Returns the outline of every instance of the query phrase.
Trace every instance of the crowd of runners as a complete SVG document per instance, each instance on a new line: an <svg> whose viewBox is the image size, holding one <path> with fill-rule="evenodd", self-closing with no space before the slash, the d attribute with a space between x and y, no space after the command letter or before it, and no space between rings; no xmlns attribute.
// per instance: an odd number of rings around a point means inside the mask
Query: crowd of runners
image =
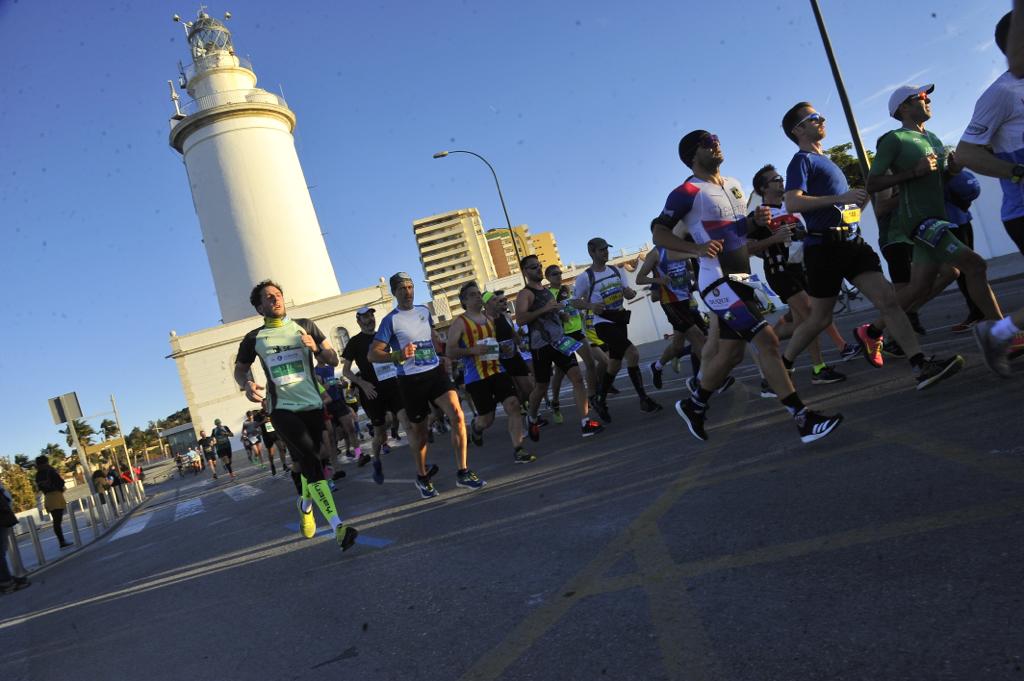
<svg viewBox="0 0 1024 681"><path fill-rule="evenodd" d="M399 427L406 431L416 470L415 489L424 500L441 494L433 483L440 467L427 464L435 433L448 433L455 458L455 486L476 491L488 484L470 467L469 447L503 435L489 435L499 404L506 416L510 465L536 462L545 413L557 424L565 421L559 398L563 381L569 379L581 437L597 436L614 421L607 399L624 364L641 413L655 414L664 408L647 393L644 375L660 391L665 367L689 355L693 373L674 409L691 435L700 442L710 439L704 422L713 396L728 389L748 347L761 375L760 395L780 401L805 444L827 437L841 425L843 416L809 409L794 387L794 362L807 351L813 384L835 384L847 378L824 360L822 345L832 343L840 362L859 356L878 369L889 359L905 359L917 391L953 377L965 365L962 355L926 356L919 342L921 307L955 280L962 288L967 314L952 331L974 334L987 366L1007 376L1010 356L1023 349L1024 309L1005 317L987 279L985 261L973 250L969 206L979 193L976 172L1001 178L1004 192L1002 216L1009 234L1024 253L1024 80L1024 59L1010 53L1010 69L981 96L969 127L953 152L926 128L935 84L898 86L887 103L895 127L876 142L877 152L864 188L851 188L843 171L823 151L827 119L808 101L797 102L781 116L781 132L797 147L783 172L767 161L752 177L757 206L752 210L739 181L722 173L724 142L710 130L693 130L680 139L677 151L689 177L672 191L650 226L654 247L639 265L634 281L659 303L674 333L657 360L644 369L629 334L630 311L625 303L638 295L624 269L609 263L609 242L598 236L586 243L592 263L568 286L560 268L528 255L519 262L526 284L511 301L482 282L466 282L459 292L463 312L440 337L427 306L415 304L413 277L398 271L388 281L397 305L379 318L371 306L356 311L359 330L338 353L312 320L288 318L281 284L266 279L255 286L249 300L265 322L242 340L233 374L240 389L263 409L248 415L240 430L252 461L262 464L262 444L275 475L274 445L295 486L303 536L315 535L314 505L331 525L342 551L352 547L359 532L343 520L333 500L333 481L345 474L330 465L345 440L345 461L373 465L373 480L384 483L383 453ZM878 316L844 336L831 318L845 280L873 304ZM751 271L751 256L763 259L766 283L789 308L773 325L767 321ZM870 202L878 219L881 249L890 277L883 275L882 259L861 234L860 215ZM372 438L369 452L362 451L357 409L365 410ZM209 459L227 429L218 422L211 439L202 434L201 446ZM996 42L1005 54L1011 29L1009 13L996 27ZM267 385L255 382L250 366L259 359ZM282 442L291 456L292 468L285 466ZM230 452L220 458L231 476Z"/></svg>

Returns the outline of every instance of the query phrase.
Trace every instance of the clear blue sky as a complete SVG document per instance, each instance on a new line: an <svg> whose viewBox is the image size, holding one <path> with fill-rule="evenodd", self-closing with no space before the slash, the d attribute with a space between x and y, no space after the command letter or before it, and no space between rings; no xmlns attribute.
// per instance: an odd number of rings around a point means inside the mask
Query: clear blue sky
<svg viewBox="0 0 1024 681"><path fill-rule="evenodd" d="M398 269L420 272L410 223L416 218L461 207L478 207L488 228L504 223L491 178L482 164L467 155L433 161L430 154L444 148L469 148L489 158L499 173L513 222L555 232L565 261L585 259L585 239L600 233L617 246L639 246L669 190L686 177L675 148L682 133L701 127L720 134L726 158L723 171L745 183L765 161L784 166L795 150L779 129L781 114L794 102L808 98L831 119L829 143L850 140L809 6L805 1L718 3L662 2L579 2L293 3L255 1L208 8L214 17L230 9L236 50L252 59L261 87L283 93L298 116L297 147L342 289L361 288ZM220 315L181 159L167 144L168 79L175 79L177 60L189 61L183 31L170 16L195 17L196 5L161 2L67 3L0 0L0 211L5 279L13 293L6 315L10 345L0 356L0 412L6 425L0 455L34 454L49 441L63 442L50 420L46 399L74 389L88 414L109 410L108 395L116 395L125 429L163 417L186 405L167 341L170 329L183 333L215 325ZM885 110L889 93L897 84L935 82L933 131L952 144L967 124L976 97L1005 67L991 39L994 23L1011 5L1007 0L821 2L866 144L894 125Z"/></svg>

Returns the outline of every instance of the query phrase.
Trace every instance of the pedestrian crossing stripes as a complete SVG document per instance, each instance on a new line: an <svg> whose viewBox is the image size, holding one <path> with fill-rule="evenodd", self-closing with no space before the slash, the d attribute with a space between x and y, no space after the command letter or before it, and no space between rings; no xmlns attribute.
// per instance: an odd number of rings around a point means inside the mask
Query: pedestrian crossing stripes
<svg viewBox="0 0 1024 681"><path fill-rule="evenodd" d="M178 504L175 510L174 521L176 522L184 518L201 513L204 511L203 505L201 499L192 499Z"/></svg>
<svg viewBox="0 0 1024 681"><path fill-rule="evenodd" d="M210 496L183 501L170 508L148 513L129 519L108 539L112 542L141 532L151 524L155 526L172 522L176 522L187 518L205 513L208 507L204 504L214 503ZM263 490L247 484L239 484L220 490L235 503L263 494ZM223 518L218 523L231 518Z"/></svg>
<svg viewBox="0 0 1024 681"><path fill-rule="evenodd" d="M262 493L262 490L246 484L241 484L224 489L223 492L235 501L239 501Z"/></svg>
<svg viewBox="0 0 1024 681"><path fill-rule="evenodd" d="M142 531L153 517L153 514L146 514L146 515L135 517L126 522L115 534L111 536L110 541L114 541L124 537L132 535Z"/></svg>

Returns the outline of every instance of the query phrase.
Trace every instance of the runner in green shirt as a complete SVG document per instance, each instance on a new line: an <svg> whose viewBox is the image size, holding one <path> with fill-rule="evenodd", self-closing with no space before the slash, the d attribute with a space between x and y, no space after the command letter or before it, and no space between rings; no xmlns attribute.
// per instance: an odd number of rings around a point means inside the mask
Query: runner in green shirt
<svg viewBox="0 0 1024 681"><path fill-rule="evenodd" d="M881 137L867 183L868 192L878 192L899 185L898 204L892 213L888 233L888 243L913 244L910 284L897 291L897 300L904 310L914 310L944 288L956 275L949 266L955 266L965 275L968 291L988 320L1001 318L998 304L988 284L984 259L956 238L950 230L956 228L947 218L944 202L944 184L947 174L957 174L961 168L952 155L947 155L939 138L924 128L931 116L930 95L934 85L900 86L889 99L889 113L903 125ZM944 277L939 272L945 267Z"/></svg>

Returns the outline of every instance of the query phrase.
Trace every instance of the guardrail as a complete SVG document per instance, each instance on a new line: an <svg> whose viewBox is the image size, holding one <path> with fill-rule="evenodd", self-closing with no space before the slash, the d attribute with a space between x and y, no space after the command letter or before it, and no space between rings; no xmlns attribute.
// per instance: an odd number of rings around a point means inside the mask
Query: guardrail
<svg viewBox="0 0 1024 681"><path fill-rule="evenodd" d="M287 107L286 101L279 96L261 89L244 89L240 90L233 90L206 95L187 102L180 108L186 116L211 108L229 104L250 103L254 102L272 104Z"/></svg>

